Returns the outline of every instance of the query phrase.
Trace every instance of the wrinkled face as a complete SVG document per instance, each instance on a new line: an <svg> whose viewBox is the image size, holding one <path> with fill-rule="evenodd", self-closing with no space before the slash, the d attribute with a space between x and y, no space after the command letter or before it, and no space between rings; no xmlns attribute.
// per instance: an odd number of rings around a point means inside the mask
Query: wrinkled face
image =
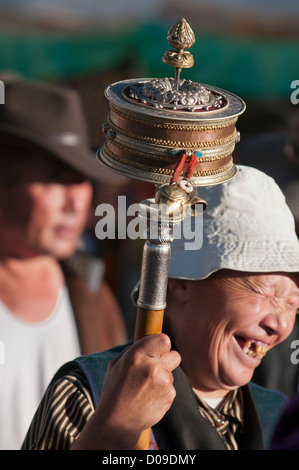
<svg viewBox="0 0 299 470"><path fill-rule="evenodd" d="M185 288L185 302L181 315L177 314L171 321L175 344L182 357L182 364L195 389L205 392L211 392L216 396L224 396L228 390L244 385L251 380L254 370L259 364L268 350L282 341L291 333L299 305L299 284L295 277L280 273L245 275L240 273L230 274L226 270L226 274L202 281L187 281Z"/></svg>
<svg viewBox="0 0 299 470"><path fill-rule="evenodd" d="M43 254L49 254L61 259L71 255L77 246L79 238L85 226L92 196L92 186L80 174L57 159L50 157L37 158L33 156L25 157L21 172L19 164L15 182L5 187L1 187L0 205L1 229L1 238L6 245L7 251L15 255L28 256Z"/></svg>

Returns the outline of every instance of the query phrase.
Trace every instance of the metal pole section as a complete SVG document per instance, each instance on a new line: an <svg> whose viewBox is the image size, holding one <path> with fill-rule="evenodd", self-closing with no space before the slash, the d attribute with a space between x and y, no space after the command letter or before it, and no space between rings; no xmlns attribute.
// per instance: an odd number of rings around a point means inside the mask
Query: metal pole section
<svg viewBox="0 0 299 470"><path fill-rule="evenodd" d="M143 249L143 254L139 293L137 303L137 315L136 319L134 340L136 341L141 338L147 335L162 333L164 310L166 306L166 297L168 277L168 273L171 250L170 242L158 240L153 241L147 240ZM150 433L151 429L149 428L142 433L136 445L135 450L149 450Z"/></svg>
<svg viewBox="0 0 299 470"><path fill-rule="evenodd" d="M135 331L135 340L149 334L154 334L162 331L163 313L166 306L166 295L169 265L171 250L170 243L166 243L147 241L144 246L143 251L142 267L138 299L137 302L138 307Z"/></svg>
<svg viewBox="0 0 299 470"><path fill-rule="evenodd" d="M180 78L181 68L176 66L175 71L174 87L176 91L179 91L180 85Z"/></svg>

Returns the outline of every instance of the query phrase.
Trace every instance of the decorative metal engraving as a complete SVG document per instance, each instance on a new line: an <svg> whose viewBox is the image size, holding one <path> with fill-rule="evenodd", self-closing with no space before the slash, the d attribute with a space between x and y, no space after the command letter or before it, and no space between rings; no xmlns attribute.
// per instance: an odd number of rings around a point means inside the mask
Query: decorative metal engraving
<svg viewBox="0 0 299 470"><path fill-rule="evenodd" d="M196 42L193 32L186 20L184 18L169 30L167 38L172 49L164 54L163 61L175 68L175 78L145 78L124 80L112 84L105 89L105 95L110 105L110 111L102 130L106 135L106 143L97 153L97 157L101 163L112 170L132 178L153 183L157 186L169 185L174 176L177 163L177 152L200 151L201 157L197 161L190 176L193 186L210 186L228 181L236 175L236 169L232 156L238 136L235 125L239 115L245 111L245 103L237 96L225 90L189 80L180 79L181 69L193 66L193 56L184 49L190 47ZM180 184L185 182L183 169L178 176Z"/></svg>
<svg viewBox="0 0 299 470"><path fill-rule="evenodd" d="M152 106L156 108L166 108L174 110L195 111L206 111L217 110L227 105L226 101L222 95L211 91L205 88L202 84L194 82L190 80L180 80L180 73L182 68L188 68L194 65L193 56L187 51L183 50L192 46L196 40L193 31L187 22L184 18L169 30L167 37L169 44L175 48L165 53L163 57L163 62L175 67L175 78L154 79L144 84L138 83L131 87L126 93L129 98L139 101L140 103Z"/></svg>
<svg viewBox="0 0 299 470"><path fill-rule="evenodd" d="M163 79L155 79L144 84L136 84L131 87L128 92L129 98L139 101L140 103L152 106L156 108L166 108L174 110L195 111L204 111L217 110L224 107L227 103L225 99L222 95L209 90L199 83L193 82L189 80L180 80L178 91L175 87L175 79L171 78L165 78Z"/></svg>
<svg viewBox="0 0 299 470"><path fill-rule="evenodd" d="M184 51L185 48L190 48L195 42L195 37L193 32L187 21L183 18L168 31L167 39L170 45L175 48L171 50L166 52L163 57L163 62L172 66L182 68L191 68L194 64L194 60L192 55L188 51Z"/></svg>
<svg viewBox="0 0 299 470"><path fill-rule="evenodd" d="M157 189L155 196L155 201L161 208L161 215L171 220L172 218L177 219L180 217L184 218L184 213L187 208L190 208L196 204L201 203L203 204L203 211L207 206L207 202L200 198L194 190L194 188L190 180L184 179L177 184L166 184ZM195 214L191 211L191 215Z"/></svg>

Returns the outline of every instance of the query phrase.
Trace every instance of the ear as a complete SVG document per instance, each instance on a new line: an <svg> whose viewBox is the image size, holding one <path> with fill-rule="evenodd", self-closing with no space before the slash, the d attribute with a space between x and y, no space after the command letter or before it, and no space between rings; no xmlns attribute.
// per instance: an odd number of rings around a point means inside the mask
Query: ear
<svg viewBox="0 0 299 470"><path fill-rule="evenodd" d="M168 288L170 292L174 299L178 302L184 303L188 301L189 297L188 281L179 279L169 279L168 282Z"/></svg>

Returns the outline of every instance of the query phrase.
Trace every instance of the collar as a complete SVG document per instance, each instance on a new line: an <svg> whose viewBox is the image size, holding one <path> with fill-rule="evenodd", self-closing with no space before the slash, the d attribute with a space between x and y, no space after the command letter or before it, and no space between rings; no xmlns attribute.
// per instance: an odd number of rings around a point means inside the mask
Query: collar
<svg viewBox="0 0 299 470"><path fill-rule="evenodd" d="M243 413L243 396L242 389L236 389L229 392L219 404L214 408L209 405L204 399L201 399L195 394L197 401L200 414L213 426L225 443L228 449L233 450L238 450L238 438L243 429L243 423L242 419Z"/></svg>
<svg viewBox="0 0 299 470"><path fill-rule="evenodd" d="M165 415L159 424L163 435L167 441L167 448L182 450L227 450L227 447L219 434L211 423L199 413L198 406L198 402L192 389L191 385L182 368L180 366L173 371L174 381L174 386L176 390L176 396L170 409ZM263 448L263 440L260 422L249 387L245 385L242 389L244 401L243 411L244 429L238 444L239 449L256 450Z"/></svg>

